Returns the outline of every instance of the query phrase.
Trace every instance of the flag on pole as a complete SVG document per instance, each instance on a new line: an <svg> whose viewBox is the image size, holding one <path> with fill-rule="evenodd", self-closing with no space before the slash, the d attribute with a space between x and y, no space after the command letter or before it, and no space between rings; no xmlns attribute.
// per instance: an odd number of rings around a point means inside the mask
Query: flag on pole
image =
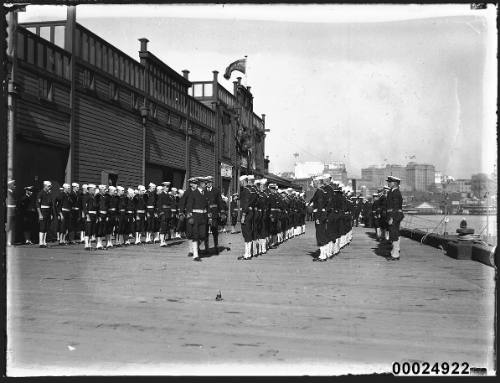
<svg viewBox="0 0 500 383"><path fill-rule="evenodd" d="M240 59L235 61L228 66L225 71L224 78L228 80L230 79L232 72L236 70L241 72L245 74L246 72L246 56L244 59Z"/></svg>

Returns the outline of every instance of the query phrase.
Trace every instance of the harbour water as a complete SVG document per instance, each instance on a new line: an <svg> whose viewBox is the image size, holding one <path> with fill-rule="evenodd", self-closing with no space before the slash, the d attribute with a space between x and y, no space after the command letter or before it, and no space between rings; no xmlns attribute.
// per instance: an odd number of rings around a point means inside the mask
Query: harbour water
<svg viewBox="0 0 500 383"><path fill-rule="evenodd" d="M497 215L450 215L446 216L448 220L445 227L445 216L443 215L418 215L406 214L400 226L410 229L420 229L420 230L442 234L446 231L450 234L456 234L456 229L460 227L460 222L465 218L468 228L473 228L475 231L474 235L479 235L481 239L492 245L497 245Z"/></svg>

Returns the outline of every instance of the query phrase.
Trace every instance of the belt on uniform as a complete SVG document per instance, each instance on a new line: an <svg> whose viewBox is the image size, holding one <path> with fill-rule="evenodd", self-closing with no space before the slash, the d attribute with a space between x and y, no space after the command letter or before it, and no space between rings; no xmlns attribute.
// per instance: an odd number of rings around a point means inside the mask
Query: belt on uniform
<svg viewBox="0 0 500 383"><path fill-rule="evenodd" d="M154 209L154 206L147 206L148 209Z"/></svg>
<svg viewBox="0 0 500 383"><path fill-rule="evenodd" d="M64 208L60 209L63 211L67 211L68 212L72 210L70 209Z"/></svg>
<svg viewBox="0 0 500 383"><path fill-rule="evenodd" d="M213 204L208 206L211 208L214 208L219 206L217 204Z"/></svg>
<svg viewBox="0 0 500 383"><path fill-rule="evenodd" d="M79 210L79 208L77 207L73 207L72 210Z"/></svg>
<svg viewBox="0 0 500 383"><path fill-rule="evenodd" d="M238 211L241 209L239 208L234 208L233 211Z"/></svg>
<svg viewBox="0 0 500 383"><path fill-rule="evenodd" d="M125 212L127 210L123 209L118 210L121 212Z"/></svg>
<svg viewBox="0 0 500 383"><path fill-rule="evenodd" d="M102 214L107 214L107 211L103 210L102 210L98 212Z"/></svg>
<svg viewBox="0 0 500 383"><path fill-rule="evenodd" d="M280 211L280 209L274 208L269 209L272 211Z"/></svg>
<svg viewBox="0 0 500 383"><path fill-rule="evenodd" d="M397 211L398 212L402 212L402 209L387 209L387 212Z"/></svg>
<svg viewBox="0 0 500 383"><path fill-rule="evenodd" d="M43 209L48 209L51 207L46 205L44 205L39 206Z"/></svg>
<svg viewBox="0 0 500 383"><path fill-rule="evenodd" d="M98 212L96 211L88 211L89 214L95 214Z"/></svg>
<svg viewBox="0 0 500 383"><path fill-rule="evenodd" d="M171 206L167 205L162 205L162 209L171 209Z"/></svg>
<svg viewBox="0 0 500 383"><path fill-rule="evenodd" d="M169 209L172 211L177 211L177 209L173 208Z"/></svg>
<svg viewBox="0 0 500 383"><path fill-rule="evenodd" d="M145 213L145 210L138 210L135 212L140 213Z"/></svg>
<svg viewBox="0 0 500 383"><path fill-rule="evenodd" d="M7 205L7 207L11 208L15 208L17 206L15 205Z"/></svg>
<svg viewBox="0 0 500 383"><path fill-rule="evenodd" d="M135 213L132 211L127 211L127 213L131 214Z"/></svg>
<svg viewBox="0 0 500 383"><path fill-rule="evenodd" d="M208 212L204 209L193 209L192 212L195 213L206 213Z"/></svg>
<svg viewBox="0 0 500 383"><path fill-rule="evenodd" d="M259 212L262 212L262 209L255 209Z"/></svg>
<svg viewBox="0 0 500 383"><path fill-rule="evenodd" d="M116 208L111 208L109 209L107 210L109 211L116 211Z"/></svg>

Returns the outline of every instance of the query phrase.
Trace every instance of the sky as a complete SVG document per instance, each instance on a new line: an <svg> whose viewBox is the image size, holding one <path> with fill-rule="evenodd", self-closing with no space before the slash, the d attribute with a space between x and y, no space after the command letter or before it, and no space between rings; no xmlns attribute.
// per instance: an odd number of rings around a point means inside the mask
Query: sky
<svg viewBox="0 0 500 383"><path fill-rule="evenodd" d="M478 172L492 173L496 162L496 41L495 10L490 3L487 10L471 10L467 4L455 5L280 5L183 5L77 6L77 21L137 60L140 37L148 37L149 50L178 72L188 68L191 80L211 80L213 70L219 70L219 82L229 90L238 75L236 71L229 82L222 77L226 66L234 60L248 56L247 73L242 82L251 87L254 98L254 110L258 115L266 113L266 153L270 160L270 170L275 173L294 169L294 152L299 154L298 161L340 161L346 164L349 177L359 177L363 167L388 163L404 165L410 161L433 164L444 174L465 179ZM64 19L66 10L63 6L28 6L26 12L20 14L20 21Z"/></svg>

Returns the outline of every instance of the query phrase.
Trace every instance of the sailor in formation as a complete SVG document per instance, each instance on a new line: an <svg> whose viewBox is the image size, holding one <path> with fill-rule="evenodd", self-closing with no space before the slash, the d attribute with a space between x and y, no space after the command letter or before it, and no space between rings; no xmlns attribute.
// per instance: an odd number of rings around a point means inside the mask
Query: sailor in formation
<svg viewBox="0 0 500 383"><path fill-rule="evenodd" d="M245 243L244 254L236 259L241 260L248 260L266 254L269 249L274 249L282 243L290 239L305 233L305 227L306 205L303 194L295 191L291 188L280 190L276 184L270 183L264 178L256 180L254 175L242 175L240 179L240 191L239 195L241 218L240 217L242 235Z"/></svg>
<svg viewBox="0 0 500 383"><path fill-rule="evenodd" d="M317 245L319 246L320 252L319 256L312 261L323 262L337 255L343 248L351 243L352 239L353 213L354 207L353 196L348 187L344 187L340 182L334 180L330 175L326 174L313 178L313 185L316 190L309 204L313 207L313 216L315 223Z"/></svg>

